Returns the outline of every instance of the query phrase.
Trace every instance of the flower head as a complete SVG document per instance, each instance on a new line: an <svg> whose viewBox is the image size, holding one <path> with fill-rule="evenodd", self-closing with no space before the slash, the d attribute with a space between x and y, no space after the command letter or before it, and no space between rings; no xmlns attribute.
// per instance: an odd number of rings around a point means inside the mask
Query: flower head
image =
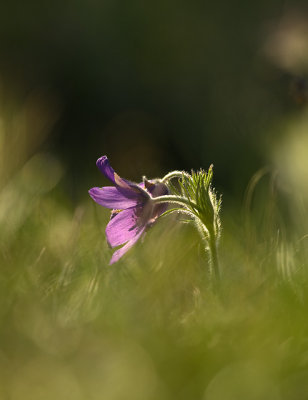
<svg viewBox="0 0 308 400"><path fill-rule="evenodd" d="M106 235L108 244L113 248L124 244L124 246L114 252L110 262L112 264L120 259L138 240L143 235L147 228L151 226L161 214L166 211L167 204L156 204L151 200L156 197L168 194L168 189L166 185L158 180L145 180L141 184L134 183L120 177L113 169L110 165L107 157L103 156L97 160L96 164L105 177L109 179L115 186L95 187L88 191L93 200L102 206L107 208L112 209L111 218L106 228Z"/></svg>

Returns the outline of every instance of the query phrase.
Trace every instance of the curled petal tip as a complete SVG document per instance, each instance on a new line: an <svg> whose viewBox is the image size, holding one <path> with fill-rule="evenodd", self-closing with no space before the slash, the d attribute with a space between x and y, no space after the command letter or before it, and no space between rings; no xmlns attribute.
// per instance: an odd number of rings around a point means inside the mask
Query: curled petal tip
<svg viewBox="0 0 308 400"><path fill-rule="evenodd" d="M98 167L105 162L108 161L108 157L105 155L100 157L99 157L96 162L96 164Z"/></svg>
<svg viewBox="0 0 308 400"><path fill-rule="evenodd" d="M103 175L112 182L116 184L114 175L115 173L113 169L110 165L109 161L106 155L105 155L101 157L96 161L96 164L99 169Z"/></svg>
<svg viewBox="0 0 308 400"><path fill-rule="evenodd" d="M95 188L92 188L88 190L88 194L93 198L93 189Z"/></svg>

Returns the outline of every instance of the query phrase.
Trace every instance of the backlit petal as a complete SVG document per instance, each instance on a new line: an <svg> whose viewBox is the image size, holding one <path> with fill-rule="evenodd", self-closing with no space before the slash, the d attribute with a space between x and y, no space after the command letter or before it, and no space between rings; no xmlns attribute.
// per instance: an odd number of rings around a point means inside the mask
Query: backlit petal
<svg viewBox="0 0 308 400"><path fill-rule="evenodd" d="M109 161L107 157L108 156L102 156L97 160L96 164L99 169L103 174L108 179L116 185L119 186L124 189L130 189L130 182L120 177L114 170L110 165Z"/></svg>
<svg viewBox="0 0 308 400"><path fill-rule="evenodd" d="M127 209L120 212L115 216L111 219L106 228L106 235L108 244L112 247L118 246L134 238L140 231L141 227L137 225L137 216L136 214L137 210L134 206L134 208Z"/></svg>
<svg viewBox="0 0 308 400"><path fill-rule="evenodd" d="M129 193L116 187L107 187L109 186L100 188L96 187L89 190L89 193L93 200L102 206L107 208L114 209L124 209L136 206L141 200L140 196L134 192L130 191Z"/></svg>
<svg viewBox="0 0 308 400"><path fill-rule="evenodd" d="M144 232L145 228L144 226L136 235L121 248L115 251L110 261L110 265L118 261L133 245L137 242Z"/></svg>
<svg viewBox="0 0 308 400"><path fill-rule="evenodd" d="M151 194L153 198L160 196L167 195L169 192L168 188L164 183L160 182L154 183L154 184L150 181L149 180L147 187L147 189ZM168 203L162 203L154 206L152 210L152 214L149 222L152 224L158 217L166 211L168 207Z"/></svg>
<svg viewBox="0 0 308 400"><path fill-rule="evenodd" d="M112 182L115 183L115 179L114 176L115 172L111 166L110 165L107 156L103 156L99 158L96 163L97 166L103 174L104 175Z"/></svg>

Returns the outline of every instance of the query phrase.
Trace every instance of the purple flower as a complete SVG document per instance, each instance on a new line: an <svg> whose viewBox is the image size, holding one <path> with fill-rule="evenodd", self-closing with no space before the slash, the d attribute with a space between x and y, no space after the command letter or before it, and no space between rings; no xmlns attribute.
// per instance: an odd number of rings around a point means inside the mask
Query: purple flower
<svg viewBox="0 0 308 400"><path fill-rule="evenodd" d="M160 204L154 204L151 198L168 194L168 189L165 184L157 180L149 181L145 180L143 183L137 184L124 179L117 175L110 165L107 157L103 156L97 160L96 165L100 170L115 186L96 187L89 190L89 193L93 200L104 207L112 209L111 218L106 228L106 235L108 244L113 248L125 244L124 246L114 252L110 262L112 264L120 259L138 240L144 233L147 228L151 226L162 213L166 211L167 206L166 203Z"/></svg>

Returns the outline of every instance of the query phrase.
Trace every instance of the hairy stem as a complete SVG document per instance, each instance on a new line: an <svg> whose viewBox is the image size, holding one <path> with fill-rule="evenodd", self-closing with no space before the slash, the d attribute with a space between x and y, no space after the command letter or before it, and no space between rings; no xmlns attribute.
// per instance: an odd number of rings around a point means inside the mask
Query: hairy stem
<svg viewBox="0 0 308 400"><path fill-rule="evenodd" d="M188 206L190 209L193 205L194 208L198 209L197 205L193 202L192 201L180 196L172 195L163 195L165 196L161 196L155 197L151 199L153 203L170 203L179 204L184 206Z"/></svg>
<svg viewBox="0 0 308 400"><path fill-rule="evenodd" d="M213 281L216 287L219 285L220 281L220 271L218 257L217 248L216 237L213 231L209 231L209 237L208 241L211 258L211 272Z"/></svg>
<svg viewBox="0 0 308 400"><path fill-rule="evenodd" d="M191 176L187 173L183 171L172 171L163 177L161 181L164 182L166 182L174 178L179 178L183 177L183 175L188 177Z"/></svg>
<svg viewBox="0 0 308 400"><path fill-rule="evenodd" d="M217 246L217 237L215 233L214 226L212 225L209 227L204 224L201 219L198 213L202 211L195 202L184 197L175 195L163 195L165 196L160 196L150 199L154 204L165 203L171 203L178 204L183 206L183 212L188 214L195 219L196 226L201 234L203 240L206 247L210 253L210 273L213 285L216 290L219 286L220 280L220 272L218 259ZM180 211L180 209L175 211Z"/></svg>

